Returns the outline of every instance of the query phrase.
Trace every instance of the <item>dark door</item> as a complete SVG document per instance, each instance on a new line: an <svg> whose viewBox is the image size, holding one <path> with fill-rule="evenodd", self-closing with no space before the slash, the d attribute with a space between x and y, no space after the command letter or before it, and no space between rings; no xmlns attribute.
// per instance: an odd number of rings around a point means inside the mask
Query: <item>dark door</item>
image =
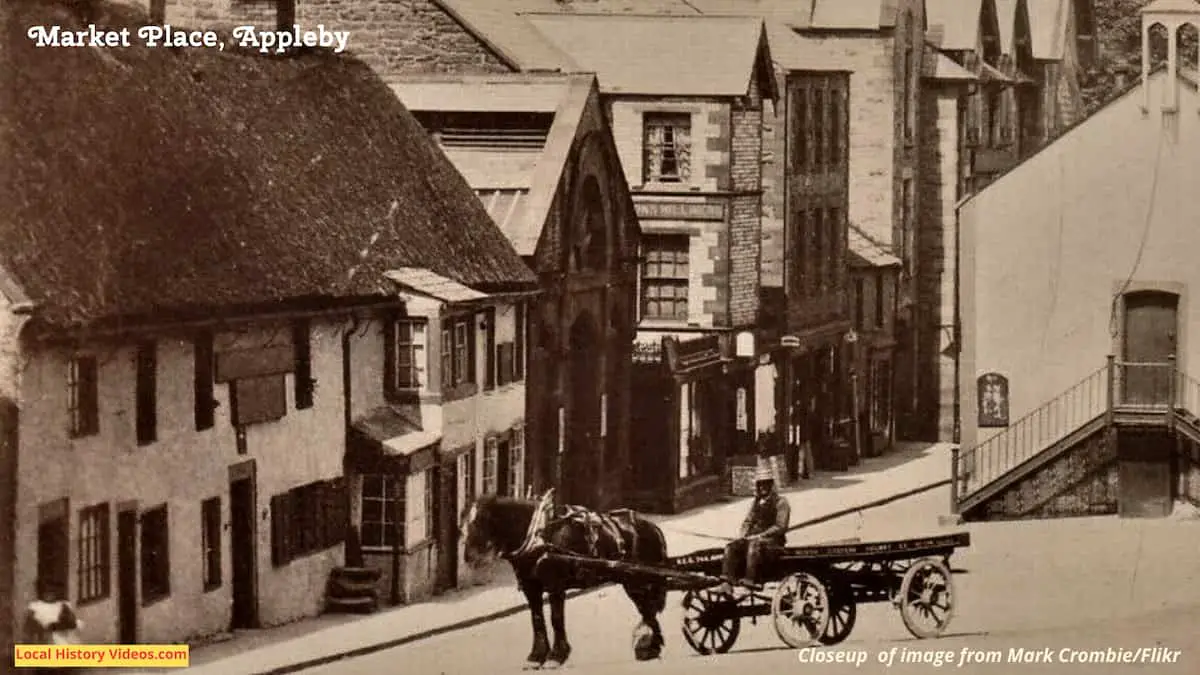
<svg viewBox="0 0 1200 675"><path fill-rule="evenodd" d="M1171 513L1173 502L1173 449L1174 439L1169 433L1122 433L1119 437L1119 486L1118 509L1121 517L1147 518L1165 517Z"/></svg>
<svg viewBox="0 0 1200 675"><path fill-rule="evenodd" d="M37 547L37 592L40 599L46 601L68 601L69 552L69 524L66 514L47 519L39 525ZM54 505L59 506L65 500ZM59 511L66 511L63 506Z"/></svg>
<svg viewBox="0 0 1200 675"><path fill-rule="evenodd" d="M1122 383L1122 402L1129 405L1166 405L1170 395L1171 373L1167 365L1169 357L1176 353L1177 317L1177 295L1159 292L1141 292L1125 295Z"/></svg>
<svg viewBox="0 0 1200 675"><path fill-rule="evenodd" d="M566 433L568 447L562 471L565 496L563 502L595 508L598 499L598 475L596 470L599 429L599 364L596 325L589 315L584 315L577 319L570 332L570 403Z"/></svg>
<svg viewBox="0 0 1200 675"><path fill-rule="evenodd" d="M500 440L497 444L497 457L496 461L497 483L497 493L501 495L508 495L512 489L511 482L511 444L509 440Z"/></svg>
<svg viewBox="0 0 1200 675"><path fill-rule="evenodd" d="M137 512L132 509L118 512L117 521L117 589L119 642L123 644L134 644L138 641L137 554Z"/></svg>
<svg viewBox="0 0 1200 675"><path fill-rule="evenodd" d="M232 598L232 629L253 628L257 626L256 578L255 507L255 493L253 476L230 481L231 526Z"/></svg>
<svg viewBox="0 0 1200 675"><path fill-rule="evenodd" d="M443 465L434 473L434 503L436 511L434 521L437 531L435 535L438 546L438 566L435 586L438 593L457 587L458 581L457 573L459 528L457 523L458 509L458 487L457 462Z"/></svg>

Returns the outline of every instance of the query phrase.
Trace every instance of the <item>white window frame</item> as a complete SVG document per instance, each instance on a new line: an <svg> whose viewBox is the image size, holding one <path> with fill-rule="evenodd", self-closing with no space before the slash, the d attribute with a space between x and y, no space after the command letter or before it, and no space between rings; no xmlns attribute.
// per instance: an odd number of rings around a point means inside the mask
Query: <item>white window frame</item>
<svg viewBox="0 0 1200 675"><path fill-rule="evenodd" d="M392 546L386 542L386 534L381 535L385 538L377 542L368 542L366 537L367 531L365 524L369 522L383 525L383 532L394 531L396 524L393 519L397 499L395 482L399 479L389 474L371 474L370 478L380 478L382 482L382 495L367 495L365 491L365 481L368 476L363 476L363 483L360 487L358 498L359 502L359 530L363 548L367 550L389 550ZM380 502L382 510L380 521L368 521L362 516L365 512L364 506L367 501Z"/></svg>
<svg viewBox="0 0 1200 675"><path fill-rule="evenodd" d="M481 472L481 481L480 494L496 494L498 487L498 439L495 437L488 437L485 441L483 460L483 464Z"/></svg>
<svg viewBox="0 0 1200 675"><path fill-rule="evenodd" d="M509 448L509 485L510 495L516 498L524 497L525 483L525 432L524 425L517 425L512 430Z"/></svg>
<svg viewBox="0 0 1200 675"><path fill-rule="evenodd" d="M397 320L394 325L395 335L395 352L390 356L393 360L395 377L394 386L398 391L416 391L424 388L428 385L426 360L427 340L427 320ZM406 352L410 363L404 366L400 356ZM408 375L410 384L405 384L402 373ZM404 330L409 332L406 340Z"/></svg>
<svg viewBox="0 0 1200 675"><path fill-rule="evenodd" d="M459 385L471 380L468 371L470 367L469 348L468 340L470 336L469 325L465 320L454 323L453 334L453 358L454 384Z"/></svg>

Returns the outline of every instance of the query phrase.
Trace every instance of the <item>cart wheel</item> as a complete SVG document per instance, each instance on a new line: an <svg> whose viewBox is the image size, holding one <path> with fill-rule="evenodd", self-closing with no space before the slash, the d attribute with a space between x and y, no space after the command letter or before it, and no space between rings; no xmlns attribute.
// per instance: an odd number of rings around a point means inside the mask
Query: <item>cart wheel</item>
<svg viewBox="0 0 1200 675"><path fill-rule="evenodd" d="M902 580L898 598L901 617L908 631L917 638L935 638L943 633L953 617L953 581L951 572L939 559L930 557L919 560L908 569Z"/></svg>
<svg viewBox="0 0 1200 675"><path fill-rule="evenodd" d="M850 634L855 624L857 612L856 603L852 595L848 595L844 592L835 591L831 595L830 603L831 609L828 627L819 639L820 643L827 646L835 645L845 640Z"/></svg>
<svg viewBox="0 0 1200 675"><path fill-rule="evenodd" d="M801 572L790 575L782 580L776 588L771 604L772 621L778 636L787 646L798 649L812 646L828 629L830 620L828 592L822 583L812 574Z"/></svg>
<svg viewBox="0 0 1200 675"><path fill-rule="evenodd" d="M682 602L684 613L682 624L682 632L688 644L700 655L723 654L729 651L735 643L740 633L741 616L735 599L715 593L708 589L686 591Z"/></svg>

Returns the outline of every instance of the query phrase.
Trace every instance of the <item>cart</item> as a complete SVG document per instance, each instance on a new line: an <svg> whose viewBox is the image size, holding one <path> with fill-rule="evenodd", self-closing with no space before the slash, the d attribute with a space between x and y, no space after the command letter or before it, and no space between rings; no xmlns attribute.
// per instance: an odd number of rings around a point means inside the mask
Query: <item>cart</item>
<svg viewBox="0 0 1200 675"><path fill-rule="evenodd" d="M759 617L770 616L778 637L791 648L838 644L848 637L856 621L858 604L890 601L896 607L907 630L918 639L940 637L953 617L954 584L950 558L957 548L970 546L970 533L963 532L930 537L873 542L842 542L786 548L762 568L760 577L769 581L757 588L740 587L731 595L718 592L724 549L712 548L669 559L667 566L658 567L547 552L539 564L566 564L594 571L609 582L625 583L639 579L666 583L669 588L683 591L683 637L699 655L727 653L736 643L744 618L756 624Z"/></svg>

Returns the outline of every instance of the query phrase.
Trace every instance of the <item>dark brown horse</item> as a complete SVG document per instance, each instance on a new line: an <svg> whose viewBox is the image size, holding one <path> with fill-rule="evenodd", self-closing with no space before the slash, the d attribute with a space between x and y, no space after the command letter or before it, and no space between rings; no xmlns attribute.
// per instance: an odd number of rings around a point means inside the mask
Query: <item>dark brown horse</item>
<svg viewBox="0 0 1200 675"><path fill-rule="evenodd" d="M565 627L564 607L567 590L593 587L609 581L594 573L562 565L536 565L540 551L551 550L563 553L650 565L662 565L668 558L665 538L657 525L628 510L599 513L578 507L566 506L550 510L545 497L542 502L490 496L479 497L464 516L465 563L474 568L486 566L499 557L510 563L530 609L534 643L527 659L527 668L556 667L568 661L571 650ZM635 633L635 655L640 660L658 658L664 642L658 616L665 608L667 589L665 584L652 580L626 581L621 584L640 615L640 622ZM549 596L554 640L552 647L548 642L543 609L543 595Z"/></svg>

